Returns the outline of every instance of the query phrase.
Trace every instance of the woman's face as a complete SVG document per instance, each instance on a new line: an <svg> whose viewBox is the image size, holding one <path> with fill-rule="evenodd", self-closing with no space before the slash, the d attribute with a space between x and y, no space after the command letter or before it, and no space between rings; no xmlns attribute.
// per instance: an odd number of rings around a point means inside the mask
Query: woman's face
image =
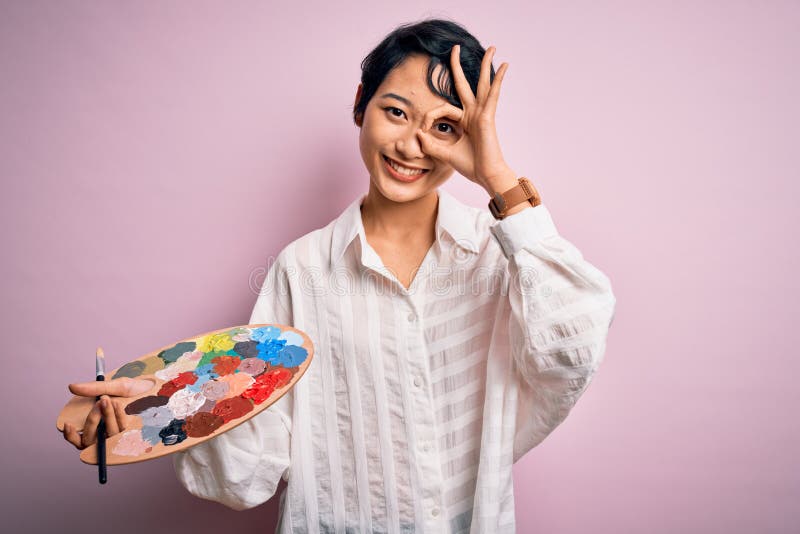
<svg viewBox="0 0 800 534"><path fill-rule="evenodd" d="M452 167L425 154L415 133L422 127L426 113L448 101L430 91L427 84L426 73L429 57L415 54L409 56L388 74L366 107L361 126L359 141L360 151L374 188L386 198L396 202L406 202L422 198L433 191L450 177L454 171ZM454 144L460 136L457 124L447 119L436 119L429 132L442 143ZM433 71L433 80L437 78L440 65ZM396 166L406 167L396 170L387 159L392 160ZM360 98L361 89L360 85L356 99Z"/></svg>

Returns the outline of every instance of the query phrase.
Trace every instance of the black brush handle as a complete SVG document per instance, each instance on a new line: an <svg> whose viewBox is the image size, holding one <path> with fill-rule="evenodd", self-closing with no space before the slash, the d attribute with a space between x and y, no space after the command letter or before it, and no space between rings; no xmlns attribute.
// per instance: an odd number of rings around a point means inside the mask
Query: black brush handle
<svg viewBox="0 0 800 534"><path fill-rule="evenodd" d="M105 484L107 480L106 451L106 428L104 419L102 417L102 411L101 414L101 418L97 428L97 449L98 471L99 484ZM105 377L102 375L97 375L97 381L104 381ZM100 401L100 395L95 398Z"/></svg>

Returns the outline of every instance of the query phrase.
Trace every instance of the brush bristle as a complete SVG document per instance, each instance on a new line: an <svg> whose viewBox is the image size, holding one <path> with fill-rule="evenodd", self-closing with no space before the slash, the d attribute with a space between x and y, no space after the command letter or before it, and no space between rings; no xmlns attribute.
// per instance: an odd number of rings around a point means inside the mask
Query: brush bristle
<svg viewBox="0 0 800 534"><path fill-rule="evenodd" d="M101 347L98 347L96 351L96 376L105 376L105 366L104 353Z"/></svg>

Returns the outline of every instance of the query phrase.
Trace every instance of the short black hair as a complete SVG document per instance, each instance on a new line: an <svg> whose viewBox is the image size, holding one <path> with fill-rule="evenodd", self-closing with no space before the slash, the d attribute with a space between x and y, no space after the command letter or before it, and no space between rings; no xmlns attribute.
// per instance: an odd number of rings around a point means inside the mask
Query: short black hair
<svg viewBox="0 0 800 534"><path fill-rule="evenodd" d="M443 19L425 19L420 21L400 25L384 38L361 62L361 74L362 92L359 102L353 106L353 119L357 124L359 116L363 118L367 105L389 72L400 64L411 54L423 54L430 57L427 71L428 85L432 92L442 97L454 106L464 109L453 82L450 66L450 55L454 44L460 44L460 58L463 71L474 95L477 91L477 86L480 74L481 63L486 51L475 37L462 26L452 21ZM434 85L432 79L433 72L437 65L443 66ZM495 70L493 64L490 69L490 82L494 80Z"/></svg>

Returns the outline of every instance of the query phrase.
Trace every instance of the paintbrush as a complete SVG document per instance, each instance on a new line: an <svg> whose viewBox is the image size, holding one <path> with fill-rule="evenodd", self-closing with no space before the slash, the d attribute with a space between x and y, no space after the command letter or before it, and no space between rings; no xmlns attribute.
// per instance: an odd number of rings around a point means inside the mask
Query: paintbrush
<svg viewBox="0 0 800 534"><path fill-rule="evenodd" d="M97 429L97 458L99 483L104 485L107 481L106 450L106 426L101 412L101 417ZM105 364L104 353L101 347L98 347L96 351L96 381L105 381ZM100 401L100 396L96 396L96 400Z"/></svg>

